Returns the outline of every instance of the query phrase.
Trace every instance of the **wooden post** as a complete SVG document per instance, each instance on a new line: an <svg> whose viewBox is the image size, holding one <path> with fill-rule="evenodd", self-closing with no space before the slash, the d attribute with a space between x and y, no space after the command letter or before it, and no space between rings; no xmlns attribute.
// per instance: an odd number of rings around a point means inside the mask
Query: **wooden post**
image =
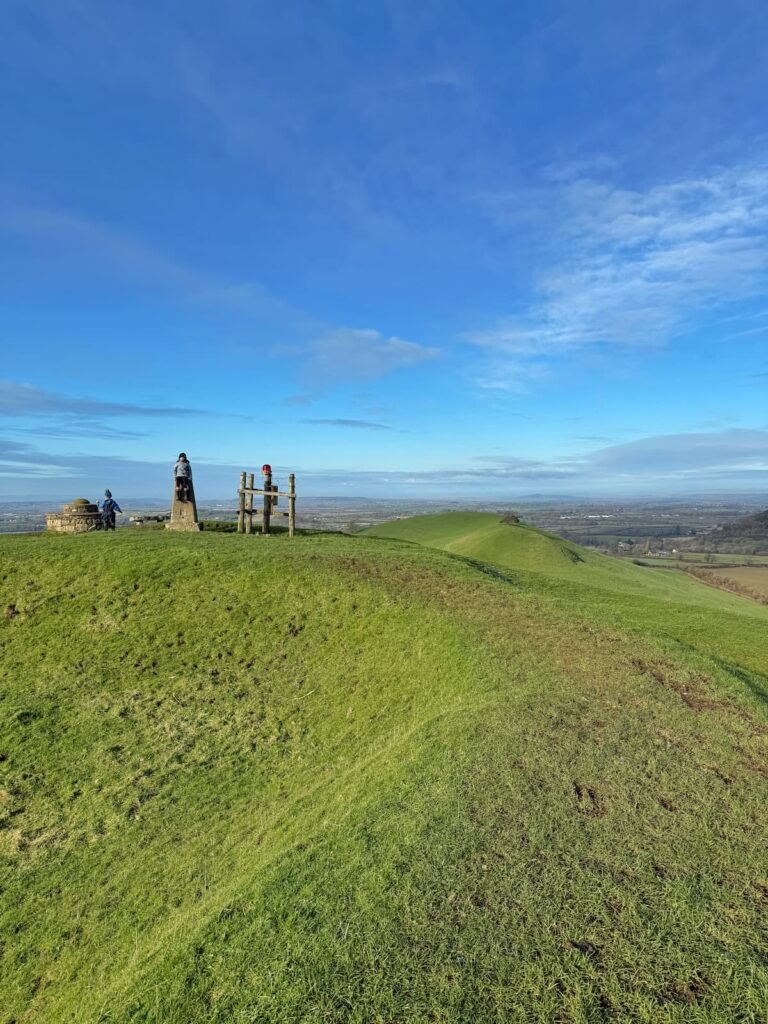
<svg viewBox="0 0 768 1024"><path fill-rule="evenodd" d="M246 473L244 470L240 475L239 500L237 527L237 533L245 533L245 495Z"/></svg>
<svg viewBox="0 0 768 1024"><path fill-rule="evenodd" d="M254 474L250 473L248 476L247 486L248 490L246 512L247 517L246 522L246 533L251 535L253 527L253 500Z"/></svg>
<svg viewBox="0 0 768 1024"><path fill-rule="evenodd" d="M295 474L291 473L289 477L288 518L288 531L289 537L295 536L295 504L296 500L295 487Z"/></svg>
<svg viewBox="0 0 768 1024"><path fill-rule="evenodd" d="M270 469L263 470L264 480L263 518L262 527L262 535L270 535L270 524L272 505L272 474Z"/></svg>

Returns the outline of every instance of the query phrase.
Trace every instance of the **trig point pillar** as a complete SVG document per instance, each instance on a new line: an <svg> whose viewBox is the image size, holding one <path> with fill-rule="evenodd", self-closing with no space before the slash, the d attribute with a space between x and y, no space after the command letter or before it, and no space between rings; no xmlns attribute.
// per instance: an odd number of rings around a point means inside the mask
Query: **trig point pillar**
<svg viewBox="0 0 768 1024"><path fill-rule="evenodd" d="M173 493L170 520L166 525L167 529L178 531L195 532L200 531L202 527L198 519L193 481L190 475L184 487L181 492L183 496L179 496L179 489L174 478L174 489Z"/></svg>
<svg viewBox="0 0 768 1024"><path fill-rule="evenodd" d="M179 531L200 531L202 527L198 519L193 486L190 482L188 499L183 501L176 496L175 487L172 501L170 521L165 524L167 529Z"/></svg>

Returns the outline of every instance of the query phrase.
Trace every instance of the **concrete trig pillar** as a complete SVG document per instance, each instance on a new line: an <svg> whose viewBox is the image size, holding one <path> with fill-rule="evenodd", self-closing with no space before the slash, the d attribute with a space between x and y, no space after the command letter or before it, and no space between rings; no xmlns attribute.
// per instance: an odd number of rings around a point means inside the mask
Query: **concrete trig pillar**
<svg viewBox="0 0 768 1024"><path fill-rule="evenodd" d="M170 522L166 523L166 528L171 530L193 532L200 531L202 527L198 519L193 481L189 480L189 495L187 500L183 501L177 497L175 482L172 501Z"/></svg>

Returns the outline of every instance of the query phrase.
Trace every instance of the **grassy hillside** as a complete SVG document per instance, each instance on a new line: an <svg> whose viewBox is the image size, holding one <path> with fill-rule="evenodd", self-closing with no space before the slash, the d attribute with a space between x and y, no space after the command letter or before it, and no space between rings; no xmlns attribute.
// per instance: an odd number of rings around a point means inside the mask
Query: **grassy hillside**
<svg viewBox="0 0 768 1024"><path fill-rule="evenodd" d="M0 538L0 1022L196 1024L200 1022L421 1022L763 1021L768 1000L765 918L768 890L765 856L768 731L768 609L687 579L612 561L494 518L427 517L380 528L421 544L371 537L314 536L294 539L158 533Z"/></svg>
<svg viewBox="0 0 768 1024"><path fill-rule="evenodd" d="M416 517L376 526L365 531L368 536L406 541L440 549L507 570L520 585L552 598L566 610L575 610L601 624L613 624L686 647L690 645L706 651L733 668L751 668L759 674L768 671L768 609L753 605L747 599L719 591L675 570L638 566L627 560L613 558L547 534L524 524L507 524L497 515L482 513L453 513L444 515Z"/></svg>

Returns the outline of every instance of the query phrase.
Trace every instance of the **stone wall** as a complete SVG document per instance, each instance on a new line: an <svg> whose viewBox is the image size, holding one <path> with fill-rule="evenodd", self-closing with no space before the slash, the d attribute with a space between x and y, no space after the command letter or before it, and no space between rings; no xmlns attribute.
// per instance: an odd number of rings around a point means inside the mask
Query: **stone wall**
<svg viewBox="0 0 768 1024"><path fill-rule="evenodd" d="M63 506L61 512L46 514L47 529L52 532L67 533L71 534L89 532L100 529L102 525L102 519L97 505L84 499L78 499Z"/></svg>

